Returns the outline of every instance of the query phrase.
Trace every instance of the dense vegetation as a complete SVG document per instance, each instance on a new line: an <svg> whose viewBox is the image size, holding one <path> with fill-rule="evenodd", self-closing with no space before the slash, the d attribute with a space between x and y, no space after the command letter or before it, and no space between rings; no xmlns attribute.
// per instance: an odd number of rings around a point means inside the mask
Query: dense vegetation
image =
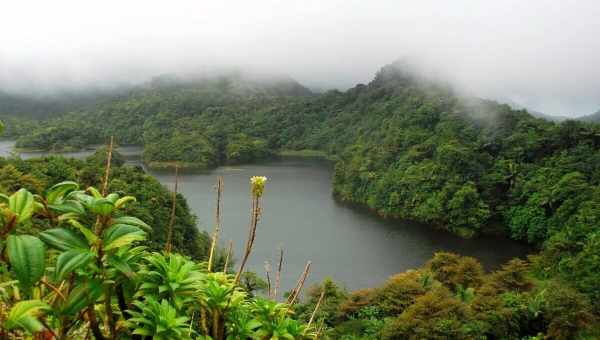
<svg viewBox="0 0 600 340"><path fill-rule="evenodd" d="M207 239L200 239L183 200L175 208L178 225L162 221L162 210L171 206L160 197L165 190L137 169L126 167L113 168L113 177L109 186L104 175L101 190L91 186L81 191L79 184L69 180L50 185L61 177L93 180L103 165L96 164L103 154L92 156L87 163L56 157L28 162L9 160L2 165L2 186L10 195L0 194L0 339L82 339L86 338L105 339L302 339L318 337L317 329L294 319L291 312L297 293L292 293L293 299L286 303L255 296L242 284L243 262L235 276L215 257L214 242L206 249L196 249L206 244ZM264 189L264 179L258 178L253 183L253 213L258 214L260 197ZM15 165L30 166L30 173L22 174ZM201 261L176 253L176 248L190 253ZM136 192L138 198L122 195L123 191ZM154 227L134 215L142 216L151 223L160 223ZM41 194L34 194L26 188L16 189L21 184ZM116 187L118 191L111 193L105 190Z"/></svg>
<svg viewBox="0 0 600 340"><path fill-rule="evenodd" d="M17 147L32 149L59 150L84 147L88 145L105 143L110 136L114 136L121 145L145 145L144 160L158 166L177 161L182 165L197 167L209 167L217 164L247 161L267 157L271 150L266 147L264 140L251 134L241 133L240 127L249 124L237 117L237 113L252 108L257 110L274 105L289 97L300 98L310 95L309 91L292 80L254 80L239 73L227 76L193 81L187 81L159 78L147 85L134 91L124 99L96 106L92 109L69 113L42 123L38 129L26 131L25 122L7 121L9 130L25 132L17 142Z"/></svg>
<svg viewBox="0 0 600 340"><path fill-rule="evenodd" d="M231 162L246 162L266 157L280 149L314 149L323 151L335 159L334 189L336 196L345 201L361 204L384 216L417 220L467 236L490 232L499 232L540 247L540 253L532 262L518 265L525 288L501 288L489 286L498 274L480 275L476 281L461 283L461 288L440 279L432 263L412 274L415 281L431 275L432 287L410 297L402 309L390 314L378 314L383 306L370 300L363 309L327 322L333 327L350 317L368 319L375 312L374 319L396 318L397 329L392 332L388 325L380 329L390 338L420 337L418 332L435 327L445 337L476 338L482 334L492 338L534 336L539 332L569 339L577 332L557 336L555 317L581 312L576 328L585 331L586 325L595 325L600 311L600 193L600 126L590 123L571 121L556 123L534 118L526 112L490 101L459 97L449 87L414 74L397 65L390 65L382 69L369 85L359 85L345 92L334 91L312 96L266 91L239 91L235 81L222 79L190 84L173 84L156 86L93 110L69 114L40 124L34 131L21 137L17 143L22 147L57 149L99 143L114 135L120 143L143 144L145 161L158 165L186 161L191 166L211 166ZM489 295L493 313L507 313L517 325L501 335L492 322L481 324L477 319L483 307L456 300L456 295L469 292L478 301ZM408 325L408 316L423 313L428 303L431 308L451 309L451 313L428 325ZM553 295L557 291L573 297L564 302ZM495 314L489 317L506 320ZM575 305L561 306L570 301Z"/></svg>
<svg viewBox="0 0 600 340"><path fill-rule="evenodd" d="M11 93L0 90L0 114L20 115L21 117L41 119L51 117L55 115L86 107L91 107L104 100L115 99L120 91L111 92L107 91L74 91L70 92L44 95L40 94L32 95Z"/></svg>
<svg viewBox="0 0 600 340"><path fill-rule="evenodd" d="M54 156L41 159L23 160L19 158L0 159L0 191L10 194L20 188L25 188L34 194L41 195L47 189L58 183L65 181L75 181L86 187L96 185L101 182L106 155L105 149L100 149L86 160L79 160ZM108 187L112 191L135 197L139 200L134 204L128 205L125 211L128 215L141 219L151 226L154 232L148 235L149 239L146 245L153 250L164 249L165 240L165 227L168 223L170 218L172 197L171 193L154 178L146 173L139 167L122 166L124 162L123 157L118 152L113 152L111 178ZM191 214L186 201L181 195L177 195L176 216L174 227L173 247L178 251L199 261L206 258L210 241L207 233L198 231L196 218Z"/></svg>
<svg viewBox="0 0 600 340"><path fill-rule="evenodd" d="M309 289L306 302L297 308L298 315L306 317L311 314L323 293L322 302L317 314L329 327L329 336L336 339L544 339L595 339L598 335L598 317L594 313L590 300L583 294L559 281L537 279L528 262L517 259L512 260L496 271L487 274L475 259L448 253L438 253L421 268L397 274L388 279L381 287L348 293L329 279Z"/></svg>

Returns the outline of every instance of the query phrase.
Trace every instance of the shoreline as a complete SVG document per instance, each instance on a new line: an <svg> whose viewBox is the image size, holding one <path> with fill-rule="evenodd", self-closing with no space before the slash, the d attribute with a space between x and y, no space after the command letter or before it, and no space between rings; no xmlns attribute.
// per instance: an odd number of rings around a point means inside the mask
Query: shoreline
<svg viewBox="0 0 600 340"><path fill-rule="evenodd" d="M199 162L171 161L147 161L140 157L140 161L143 166L149 170L162 172L174 170L175 166L178 166L180 171L189 172L197 171L202 172L209 171L217 168L221 166L227 166L227 163L208 166ZM272 152L272 157L247 163L250 164L270 159L275 159L283 157L291 157L321 159L334 162L337 158L321 150L309 149L294 150L292 149L279 149ZM493 236L511 238L505 231L503 227L498 225L496 221L490 221L495 227L485 231L475 232L468 230L458 230L452 231L447 229L443 226L433 224L429 224L430 228L445 230L447 232L458 236L464 239L476 238L482 236ZM359 209L366 211L384 220L402 221L406 219L394 215L384 214L377 209L370 208L362 203L344 200L338 196L335 192L332 192L333 197L340 203ZM47 150L40 149L14 148L14 152L35 153L47 152L51 154L72 153L86 151L93 151L102 146L97 144L77 149ZM143 149L143 145L121 145L121 147L139 147ZM411 222L421 223L416 220Z"/></svg>

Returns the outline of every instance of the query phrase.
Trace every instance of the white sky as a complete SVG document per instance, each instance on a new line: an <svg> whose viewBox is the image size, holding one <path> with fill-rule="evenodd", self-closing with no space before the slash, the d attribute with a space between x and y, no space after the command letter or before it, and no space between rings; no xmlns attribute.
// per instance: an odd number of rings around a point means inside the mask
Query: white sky
<svg viewBox="0 0 600 340"><path fill-rule="evenodd" d="M138 1L134 0L72 1L15 1L4 1L0 7L0 88L11 90L50 90L56 88L120 82L139 82L161 73L186 73L217 67L238 67L288 75L309 86L347 88L359 82L367 83L380 67L400 58L413 58L451 78L462 90L484 97L513 100L528 107L553 114L580 115L600 110L600 0L500 0L326 1L263 1L257 0L235 1Z"/></svg>

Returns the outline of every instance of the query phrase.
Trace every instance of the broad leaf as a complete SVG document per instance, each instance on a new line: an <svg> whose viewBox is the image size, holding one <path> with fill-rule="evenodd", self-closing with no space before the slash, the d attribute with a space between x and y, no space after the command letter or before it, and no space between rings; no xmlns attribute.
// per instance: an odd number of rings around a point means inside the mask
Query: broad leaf
<svg viewBox="0 0 600 340"><path fill-rule="evenodd" d="M79 185L77 183L70 181L64 181L53 186L47 190L46 199L49 204L59 203L57 202L62 199L68 192L79 189Z"/></svg>
<svg viewBox="0 0 600 340"><path fill-rule="evenodd" d="M34 212L35 207L34 202L34 197L30 192L25 189L21 189L9 197L9 208L13 213L17 215L17 222L20 223L30 219Z"/></svg>
<svg viewBox="0 0 600 340"><path fill-rule="evenodd" d="M108 215L113 211L114 207L114 203L109 200L110 199L104 198L96 198L91 201L91 203L89 207L90 209L94 214L103 215L103 216Z"/></svg>
<svg viewBox="0 0 600 340"><path fill-rule="evenodd" d="M55 269L57 281L63 280L66 275L79 269L84 267L94 258L94 254L88 250L74 249L73 250L69 250L63 253L58 256Z"/></svg>
<svg viewBox="0 0 600 340"><path fill-rule="evenodd" d="M113 221L113 225L121 224L135 226L147 232L151 232L152 228L147 224L143 221L136 217L130 216L124 216L116 218L115 218L111 221Z"/></svg>
<svg viewBox="0 0 600 340"><path fill-rule="evenodd" d="M70 293L60 308L60 312L65 315L75 315L89 305L95 303L102 295L103 291L101 283L96 280L88 280L81 282L77 282L74 289Z"/></svg>
<svg viewBox="0 0 600 340"><path fill-rule="evenodd" d="M59 215L58 218L57 218L59 222L63 222L73 220L78 220L76 219L80 217L80 215L76 213L66 213Z"/></svg>
<svg viewBox="0 0 600 340"><path fill-rule="evenodd" d="M43 330L44 326L36 317L44 310L50 310L50 307L45 303L39 300L27 300L25 301L21 301L15 304L10 310L3 326L8 330L17 329L21 329L30 333L34 333Z"/></svg>
<svg viewBox="0 0 600 340"><path fill-rule="evenodd" d="M22 287L26 289L30 288L43 276L45 269L45 244L36 237L29 235L9 235L7 242L7 250L10 263L14 272Z"/></svg>
<svg viewBox="0 0 600 340"><path fill-rule="evenodd" d="M94 187L89 187L85 190L88 192L95 198L98 199L102 198L102 194Z"/></svg>
<svg viewBox="0 0 600 340"><path fill-rule="evenodd" d="M83 234L87 241L90 245L95 243L97 241L98 237L88 228L82 225L82 224L75 220L69 220L69 223Z"/></svg>
<svg viewBox="0 0 600 340"><path fill-rule="evenodd" d="M65 198L65 200L75 200L80 202L84 205L89 207L91 203L94 198L91 196L87 195L85 191L80 190L76 190L69 193L68 194Z"/></svg>
<svg viewBox="0 0 600 340"><path fill-rule="evenodd" d="M104 239L104 249L108 250L121 247L130 244L135 241L145 240L146 236L145 232L139 228L134 226L128 225L117 224L109 228L104 234L103 241Z"/></svg>
<svg viewBox="0 0 600 340"><path fill-rule="evenodd" d="M112 194L108 194L105 198L114 204L116 203L119 198L119 194L115 193L110 193Z"/></svg>
<svg viewBox="0 0 600 340"><path fill-rule="evenodd" d="M129 263L118 257L113 255L108 258L108 263L114 268L121 273L127 277L131 279L135 276L135 274L129 264Z"/></svg>
<svg viewBox="0 0 600 340"><path fill-rule="evenodd" d="M89 247L86 241L79 236L74 232L70 230L62 228L55 228L44 231L39 235L42 240L47 244L54 248L64 251L74 249L88 249Z"/></svg>
<svg viewBox="0 0 600 340"><path fill-rule="evenodd" d="M120 208L124 206L126 204L130 202L136 202L136 198L132 196L126 196L119 199L115 202L115 208L119 209Z"/></svg>
<svg viewBox="0 0 600 340"><path fill-rule="evenodd" d="M68 200L63 202L59 204L49 204L48 206L52 211L60 213L73 213L81 215L85 213L85 210L83 206L80 202L72 200Z"/></svg>

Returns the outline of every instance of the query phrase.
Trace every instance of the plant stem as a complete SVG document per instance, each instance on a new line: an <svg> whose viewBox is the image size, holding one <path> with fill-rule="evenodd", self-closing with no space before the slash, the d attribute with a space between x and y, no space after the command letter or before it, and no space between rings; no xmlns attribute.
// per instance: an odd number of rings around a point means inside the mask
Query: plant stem
<svg viewBox="0 0 600 340"><path fill-rule="evenodd" d="M123 289L122 284L118 284L115 289L118 305L124 318L127 319L131 316L130 315L128 311L127 312L128 308L126 301Z"/></svg>
<svg viewBox="0 0 600 340"><path fill-rule="evenodd" d="M277 293L280 287L281 281L281 276L283 261L283 248L281 244L279 247L279 252L280 254L279 259L278 266L275 278L275 284L273 294L273 298L277 300Z"/></svg>
<svg viewBox="0 0 600 340"><path fill-rule="evenodd" d="M319 298L314 310L313 311L310 318L305 330L304 333L305 334L306 332L310 327L313 322L316 315L320 307L325 295L325 286L323 283L322 291Z"/></svg>
<svg viewBox="0 0 600 340"><path fill-rule="evenodd" d="M213 339L216 340L222 340L223 336L222 335L223 333L221 327L221 323L220 321L221 317L218 310L216 308L213 312L212 320L213 322Z"/></svg>
<svg viewBox="0 0 600 340"><path fill-rule="evenodd" d="M110 285L105 288L105 297L104 301L106 318L106 322L108 325L107 329L110 331L110 338L115 340L116 336L116 330L114 314L112 308L112 289Z"/></svg>
<svg viewBox="0 0 600 340"><path fill-rule="evenodd" d="M310 270L311 262L312 261L308 261L302 274L298 281L296 286L290 295L288 299L289 308L290 307L295 303L304 285L306 279Z"/></svg>
<svg viewBox="0 0 600 340"><path fill-rule="evenodd" d="M232 255L233 246L233 242L234 241L230 240L228 246L226 257L224 265L223 272L224 273L226 274L228 270L228 266Z"/></svg>
<svg viewBox="0 0 600 340"><path fill-rule="evenodd" d="M172 250L172 239L173 229L176 217L176 205L178 186L178 165L175 165L175 183L174 190L172 194L172 206L170 219L167 231L167 238L166 242L165 251L168 255Z"/></svg>
<svg viewBox="0 0 600 340"><path fill-rule="evenodd" d="M105 196L107 191L109 175L110 171L111 163L113 148L114 143L113 145L114 139L111 135L110 142L107 152L107 157L104 175L103 177L102 188L102 196Z"/></svg>
<svg viewBox="0 0 600 340"><path fill-rule="evenodd" d="M209 332L207 324L207 320L206 311L204 308L200 308L200 321L201 327L203 331L205 336L209 336Z"/></svg>
<svg viewBox="0 0 600 340"><path fill-rule="evenodd" d="M104 340L104 337L99 327L94 308L94 304L89 304L87 310L88 318L90 322L90 326L96 340Z"/></svg>
<svg viewBox="0 0 600 340"><path fill-rule="evenodd" d="M217 180L216 188L217 194L216 208L215 217L215 229L212 236L211 248L210 248L208 264L208 272L211 272L212 270L216 247L218 241L221 224L221 198L223 190L223 177L219 176Z"/></svg>
<svg viewBox="0 0 600 340"><path fill-rule="evenodd" d="M267 261L265 261L265 269L267 281L267 292L268 292L267 296L270 298L272 298L272 291L270 274L271 270L271 266L269 262Z"/></svg>
<svg viewBox="0 0 600 340"><path fill-rule="evenodd" d="M238 284L253 247L256 235L256 229L260 214L260 200L258 195L254 194L252 195L251 218L251 222L249 228L249 232L245 250L240 267L236 275L234 282Z"/></svg>

